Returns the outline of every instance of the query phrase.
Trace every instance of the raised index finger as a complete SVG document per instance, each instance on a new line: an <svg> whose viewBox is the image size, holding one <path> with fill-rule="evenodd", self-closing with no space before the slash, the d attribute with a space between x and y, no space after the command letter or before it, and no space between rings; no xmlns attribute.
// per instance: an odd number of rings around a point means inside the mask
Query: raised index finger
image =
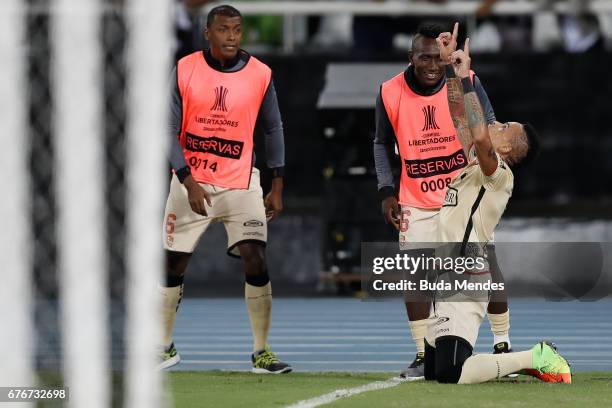
<svg viewBox="0 0 612 408"><path fill-rule="evenodd" d="M456 41L458 36L458 29L459 23L457 22L455 22L452 35L452 39Z"/></svg>
<svg viewBox="0 0 612 408"><path fill-rule="evenodd" d="M469 37L467 38L466 39L464 47L464 51L466 55L466 57L469 57Z"/></svg>

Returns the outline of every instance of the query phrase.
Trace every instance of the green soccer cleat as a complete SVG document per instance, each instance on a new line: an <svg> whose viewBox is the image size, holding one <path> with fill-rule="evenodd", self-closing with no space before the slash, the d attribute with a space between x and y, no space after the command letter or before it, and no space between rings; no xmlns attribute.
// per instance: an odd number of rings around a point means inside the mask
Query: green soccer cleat
<svg viewBox="0 0 612 408"><path fill-rule="evenodd" d="M167 348L164 348L159 357L159 361L158 369L161 370L166 369L175 365L179 363L181 359L173 343Z"/></svg>
<svg viewBox="0 0 612 408"><path fill-rule="evenodd" d="M550 342L543 341L532 347L532 360L534 368L525 370L526 374L528 374L550 383L571 383L571 371L570 366L566 359L561 356L557 351L556 347Z"/></svg>
<svg viewBox="0 0 612 408"><path fill-rule="evenodd" d="M288 364L280 361L277 357L276 354L270 351L268 346L266 345L265 349L252 355L251 357L253 365L252 372L258 374L277 374L288 373L292 371L292 367Z"/></svg>

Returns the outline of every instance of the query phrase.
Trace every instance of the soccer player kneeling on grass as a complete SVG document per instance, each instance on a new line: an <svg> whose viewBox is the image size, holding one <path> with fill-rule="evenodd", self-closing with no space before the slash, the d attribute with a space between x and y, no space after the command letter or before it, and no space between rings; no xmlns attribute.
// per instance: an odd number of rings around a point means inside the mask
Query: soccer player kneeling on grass
<svg viewBox="0 0 612 408"><path fill-rule="evenodd" d="M438 232L439 217L446 190L451 181L467 164L467 157L471 140L460 139L461 134L454 127L448 105L445 71L440 61L440 51L435 39L448 29L438 24L422 24L413 40L409 66L402 72L382 84L376 100L376 129L373 148L379 190L382 200L382 209L386 222L397 229L400 249L407 251L414 257L433 253ZM413 361L400 373L400 377L407 380L419 380L424 378L424 342L431 303L424 290L406 291L405 303L411 334L417 352ZM511 351L509 336L510 320L506 292L500 291L489 300L488 316L494 336L494 353ZM487 123L492 124L496 121L493 108L478 76L472 72L474 87L484 110ZM392 151L395 144L402 167L398 195L396 194L391 163L398 157ZM495 250L492 246L488 252L493 278L502 283L503 277L495 259ZM425 277L427 272L425 268L419 268L412 277L417 281ZM458 24L454 24L453 36L457 38Z"/></svg>
<svg viewBox="0 0 612 408"><path fill-rule="evenodd" d="M456 42L449 33L443 33L438 37L441 59L446 65L449 106L457 132L470 136L472 144L469 155L469 164L451 181L440 215L438 231L438 242L457 243L456 247L461 249L460 255L479 253L486 257L486 243L490 241L494 230L504 211L513 189L513 174L510 167L532 158L538 146L532 126L511 122L503 124L497 122L487 127L482 109L470 78L469 38L466 42L464 51L455 51ZM425 356L425 379L446 383L474 384L500 378L512 373L521 372L535 376L546 382L572 382L569 364L557 351L552 343L540 342L528 351L500 354L473 355L473 350L487 306L487 291L482 292L485 296L474 296L472 291L453 292L450 297L440 298L437 291L434 303L434 315L429 319ZM486 270L479 273L466 273L470 280L490 280L490 274ZM445 275L440 273L438 279L443 280Z"/></svg>

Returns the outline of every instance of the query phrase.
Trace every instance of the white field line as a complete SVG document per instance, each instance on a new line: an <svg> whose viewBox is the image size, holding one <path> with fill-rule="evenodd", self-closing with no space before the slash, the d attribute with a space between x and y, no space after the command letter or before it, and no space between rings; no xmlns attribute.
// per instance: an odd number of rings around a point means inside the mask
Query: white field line
<svg viewBox="0 0 612 408"><path fill-rule="evenodd" d="M359 394L366 392L380 390L397 386L403 382L397 377L395 377L385 381L377 381L360 386L347 389L338 389L326 394L321 395L310 399L298 401L297 403L288 406L287 408L312 408L327 404L343 398L347 398Z"/></svg>

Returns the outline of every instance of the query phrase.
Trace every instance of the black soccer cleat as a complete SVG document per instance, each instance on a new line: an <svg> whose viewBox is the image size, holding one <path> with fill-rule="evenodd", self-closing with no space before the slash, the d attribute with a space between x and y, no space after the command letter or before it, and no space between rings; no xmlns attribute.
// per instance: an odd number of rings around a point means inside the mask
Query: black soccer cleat
<svg viewBox="0 0 612 408"><path fill-rule="evenodd" d="M413 381L420 380L424 379L424 365L425 361L424 356L424 352L418 352L414 360L405 370L400 373L400 378L409 381Z"/></svg>
<svg viewBox="0 0 612 408"><path fill-rule="evenodd" d="M511 353L513 351L512 350L507 342L501 342L494 345L494 350L493 354Z"/></svg>
<svg viewBox="0 0 612 408"><path fill-rule="evenodd" d="M252 355L251 358L253 365L252 372L258 374L282 374L291 372L292 368L290 365L279 360L275 353L270 351L267 345L266 345L264 350Z"/></svg>

